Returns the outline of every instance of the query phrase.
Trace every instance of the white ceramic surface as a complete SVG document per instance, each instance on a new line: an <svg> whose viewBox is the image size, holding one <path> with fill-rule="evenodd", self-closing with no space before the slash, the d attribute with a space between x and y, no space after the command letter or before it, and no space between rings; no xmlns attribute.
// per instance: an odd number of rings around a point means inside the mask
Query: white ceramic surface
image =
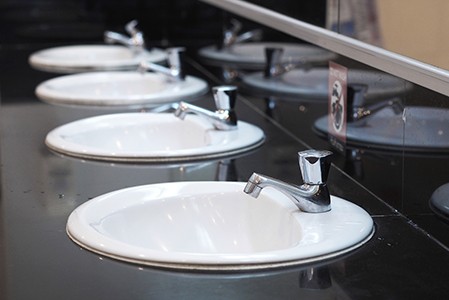
<svg viewBox="0 0 449 300"><path fill-rule="evenodd" d="M210 123L195 115L187 115L185 120L181 120L172 113L122 113L98 116L79 120L59 127L48 133L45 143L48 147L57 152L68 155L77 157L110 161L143 161L147 162L186 161L223 157L247 151L261 145L264 140L264 134L262 130L250 124L239 121L237 130L225 131L215 130Z"/></svg>
<svg viewBox="0 0 449 300"><path fill-rule="evenodd" d="M241 78L243 83L247 86L259 92L271 95L275 95L300 98L298 97L305 97L309 99L319 99L327 101L329 90L329 68L315 68L310 70L296 69L272 79L266 79L261 71L250 74L243 75ZM369 86L364 98L368 99L392 96L403 93L412 87L406 81L390 75L374 71L356 70L350 70L348 73L348 85L353 84L363 84Z"/></svg>
<svg viewBox="0 0 449 300"><path fill-rule="evenodd" d="M257 199L243 193L244 182L174 182L133 187L116 191L97 197L83 204L73 211L67 222L67 233L78 244L97 253L117 259L141 264L183 269L256 269L297 264L326 259L352 250L366 242L373 234L373 220L362 208L338 197L332 197L332 210L325 213L305 213L298 210L291 200L278 191L266 188Z"/></svg>
<svg viewBox="0 0 449 300"><path fill-rule="evenodd" d="M165 75L149 72L143 73L137 72L113 71L111 72L94 72L66 75L48 80L38 85L35 92L38 98L48 103L57 105L90 106L104 107L113 106L143 106L150 107L181 100L185 101L190 100L207 92L208 85L204 80L191 76L187 76L184 81L176 82L168 80Z"/></svg>
<svg viewBox="0 0 449 300"><path fill-rule="evenodd" d="M399 114L395 114L392 109L387 107L377 112L365 120L354 125L348 124L347 129L347 142L373 147L403 149L422 151L449 151L449 110L426 107L411 106L405 108L405 112ZM319 131L327 134L327 116L318 119L315 123L315 126Z"/></svg>
<svg viewBox="0 0 449 300"><path fill-rule="evenodd" d="M154 48L149 51L136 55L128 48L124 46L114 45L76 45L72 46L65 46L46 49L38 51L30 55L29 62L32 67L39 70L61 73L74 73L90 71L123 70L136 69L142 60L158 63L165 61L166 55L165 50Z"/></svg>
<svg viewBox="0 0 449 300"><path fill-rule="evenodd" d="M208 46L199 50L199 55L209 60L209 61L221 64L245 68L262 70L265 66L265 48L270 47L280 47L284 49L283 56L283 61L288 62L292 61L295 62L299 61L307 63L323 63L336 57L336 55L326 50L315 46L303 44L297 44L270 42L256 42L252 43L246 43L236 44L225 50L220 50L215 46Z"/></svg>

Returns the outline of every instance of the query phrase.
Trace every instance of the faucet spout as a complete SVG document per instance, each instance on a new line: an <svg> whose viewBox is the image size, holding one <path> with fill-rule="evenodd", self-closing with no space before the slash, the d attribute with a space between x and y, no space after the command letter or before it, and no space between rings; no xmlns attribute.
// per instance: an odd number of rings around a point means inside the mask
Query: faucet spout
<svg viewBox="0 0 449 300"><path fill-rule="evenodd" d="M175 116L183 120L189 112L201 116L207 120L218 130L233 130L237 128L237 117L234 109L236 98L237 88L234 86L219 86L212 89L215 102L217 109L215 112L210 111L194 105L184 102L180 102L175 112Z"/></svg>
<svg viewBox="0 0 449 300"><path fill-rule="evenodd" d="M125 29L130 36L125 35L120 33L109 31L105 31L104 36L104 41L109 44L118 43L124 45L128 47L136 54L140 54L145 48L145 44L144 40L143 33L137 29L137 24L138 24L136 20L133 20L125 25Z"/></svg>
<svg viewBox="0 0 449 300"><path fill-rule="evenodd" d="M182 54L186 48L180 47L167 48L167 60L168 68L161 65L146 61L141 62L138 69L140 72L151 71L156 72L162 74L166 76L171 80L176 81L181 81L185 80L185 75L182 64Z"/></svg>
<svg viewBox="0 0 449 300"><path fill-rule="evenodd" d="M304 184L300 186L290 184L274 178L264 175L253 173L249 179L244 189L244 192L256 198L260 195L263 188L270 187L275 188L293 200L293 201L299 209L305 212L315 213L324 212L331 210L329 192L326 185L314 185Z"/></svg>
<svg viewBox="0 0 449 300"><path fill-rule="evenodd" d="M270 187L280 191L291 199L299 209L305 212L316 213L326 212L331 210L330 194L325 181L326 181L330 163L327 158L333 153L326 151L308 150L308 151L299 152L299 163L304 183L300 186L292 184L264 175L253 173L249 179L244 189L244 192L256 198L260 195L261 191L266 187Z"/></svg>

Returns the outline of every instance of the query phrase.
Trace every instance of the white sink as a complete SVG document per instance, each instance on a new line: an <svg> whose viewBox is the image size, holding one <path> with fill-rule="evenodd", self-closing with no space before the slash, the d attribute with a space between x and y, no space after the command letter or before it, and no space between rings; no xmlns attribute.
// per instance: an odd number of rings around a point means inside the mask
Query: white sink
<svg viewBox="0 0 449 300"><path fill-rule="evenodd" d="M404 107L404 111L398 114L394 112L392 108L386 107L375 113L371 116L354 124L347 124L346 133L347 142L351 144L356 145L375 147L383 149L388 149L424 152L448 152L449 146L449 109L415 106ZM318 131L327 135L328 131L328 116L323 116L315 122L314 126Z"/></svg>
<svg viewBox="0 0 449 300"><path fill-rule="evenodd" d="M261 145L264 140L263 131L256 126L240 121L236 130L224 131L215 130L210 123L195 115L188 115L185 120L181 120L172 113L122 113L98 116L80 120L61 126L48 133L45 143L51 149L59 153L76 157L108 161L147 162L182 161L188 161L224 157L248 151Z"/></svg>
<svg viewBox="0 0 449 300"><path fill-rule="evenodd" d="M210 62L222 65L261 70L265 68L265 48L272 47L279 47L284 49L283 58L283 62L295 62L300 61L306 63L324 63L336 57L336 55L319 47L303 44L281 43L275 42L253 42L247 43L236 44L227 49L223 50L219 49L215 46L208 46L199 50L199 55L209 60Z"/></svg>
<svg viewBox="0 0 449 300"><path fill-rule="evenodd" d="M242 76L242 82L248 87L252 88L260 93L276 96L277 95L298 98L298 96L324 101L328 101L329 85L329 68L314 68L309 70L300 69L296 69L274 78L265 78L263 72L256 72ZM365 95L365 99L372 99L382 97L394 96L403 93L411 88L411 85L399 78L375 71L355 70L348 71L348 85L355 84L361 84L369 86Z"/></svg>
<svg viewBox="0 0 449 300"><path fill-rule="evenodd" d="M373 233L373 220L362 208L338 197L332 197L332 210L325 213L306 213L299 211L292 201L283 194L273 189L266 188L257 199L245 194L243 190L245 184L240 182L173 182L133 187L116 191L95 198L76 208L68 218L67 231L72 240L81 246L99 254L121 260L140 264L181 269L259 269L300 264L327 259L350 251L360 246L369 240Z"/></svg>
<svg viewBox="0 0 449 300"><path fill-rule="evenodd" d="M110 72L92 72L68 75L62 76L48 80L38 85L35 92L38 98L45 102L58 105L79 106L95 106L99 107L124 106L141 106L150 107L181 100L191 100L207 92L208 85L204 80L191 76L186 76L185 80L176 82L167 79L165 75L156 73L146 72L147 73L120 71L112 71Z"/></svg>
<svg viewBox="0 0 449 300"><path fill-rule="evenodd" d="M123 70L136 69L139 65L141 61L149 61L157 63L164 62L167 56L165 50L154 48L150 51L145 51L138 55L134 54L130 49L124 46L114 45L76 45L72 46L65 46L46 49L38 51L29 56L29 64L36 69L46 71L61 73L74 73L90 71Z"/></svg>

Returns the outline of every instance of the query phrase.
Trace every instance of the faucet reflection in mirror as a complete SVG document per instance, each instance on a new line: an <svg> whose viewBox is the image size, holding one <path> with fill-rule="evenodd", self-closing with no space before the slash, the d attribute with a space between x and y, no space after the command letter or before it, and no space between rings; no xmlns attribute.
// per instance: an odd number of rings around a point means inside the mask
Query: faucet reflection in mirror
<svg viewBox="0 0 449 300"><path fill-rule="evenodd" d="M330 158L332 152L324 150L307 150L298 152L299 164L300 169L304 183L300 186L290 184L280 180L256 173L253 173L249 179L244 189L244 192L256 198L260 195L263 188L270 187L278 190L293 200L297 207L304 212L317 213L326 212L331 210L330 195L326 183L330 167Z"/></svg>
<svg viewBox="0 0 449 300"><path fill-rule="evenodd" d="M175 116L181 119L184 119L188 113L192 113L202 117L212 123L216 130L232 130L237 129L237 116L234 109L237 96L237 87L233 86L218 86L212 88L212 91L217 111L213 112L191 104L184 102L180 102L176 111L175 112Z"/></svg>
<svg viewBox="0 0 449 300"><path fill-rule="evenodd" d="M138 22L136 20L132 20L125 25L126 32L130 35L129 37L120 33L109 31L105 31L104 36L104 41L109 44L118 43L128 47L132 50L135 55L141 54L144 51L145 47L144 37L143 34L137 27Z"/></svg>
<svg viewBox="0 0 449 300"><path fill-rule="evenodd" d="M358 121L363 120L371 116L378 111L386 107L390 107L397 116L402 113L404 109L401 99L397 97L380 101L377 101L371 104L366 104L365 97L367 91L369 87L365 84L351 84L348 88L348 121L355 125Z"/></svg>
<svg viewBox="0 0 449 300"><path fill-rule="evenodd" d="M296 61L282 62L282 57L285 49L278 47L266 47L265 50L265 57L266 63L264 71L264 78L274 78L281 75L286 73L296 68L301 67L305 69L309 69L311 67L310 64L303 62L299 60Z"/></svg>
<svg viewBox="0 0 449 300"><path fill-rule="evenodd" d="M239 43L250 41L260 41L263 34L262 30L258 29L253 30L249 31L239 34L242 28L242 23L236 19L231 18L229 21L225 22L223 30L223 36L222 40L221 49L228 49L233 45Z"/></svg>

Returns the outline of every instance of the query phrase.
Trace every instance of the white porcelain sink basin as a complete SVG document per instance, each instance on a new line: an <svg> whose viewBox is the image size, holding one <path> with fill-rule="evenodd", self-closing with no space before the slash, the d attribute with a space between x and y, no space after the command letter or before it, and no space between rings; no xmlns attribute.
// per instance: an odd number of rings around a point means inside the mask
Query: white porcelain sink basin
<svg viewBox="0 0 449 300"><path fill-rule="evenodd" d="M449 110L440 108L411 106L405 107L402 113L395 113L390 107L386 107L375 113L364 121L353 124L348 124L346 131L347 142L356 145L375 147L383 149L388 149L424 152L448 152L449 148ZM314 127L320 132L327 134L328 130L328 118L325 116L320 118L315 122Z"/></svg>
<svg viewBox="0 0 449 300"><path fill-rule="evenodd" d="M275 42L253 42L249 43L236 44L227 49L223 50L219 49L215 46L208 46L199 50L199 55L206 59L210 62L222 65L261 70L265 68L265 48L272 47L279 47L284 49L283 58L284 62L299 61L306 63L322 63L336 57L336 55L319 47L303 44L281 43Z"/></svg>
<svg viewBox="0 0 449 300"><path fill-rule="evenodd" d="M32 67L39 70L61 73L74 73L90 71L98 71L125 70L136 69L141 61L149 61L157 63L165 61L167 55L165 51L161 49L154 48L150 51L146 51L136 56L128 47L116 45L75 45L73 46L67 46L57 47L41 50L34 53L29 57L29 62Z"/></svg>
<svg viewBox="0 0 449 300"><path fill-rule="evenodd" d="M314 68L309 70L300 69L296 69L274 78L267 79L262 72L257 72L242 76L242 82L248 87L252 88L261 93L270 95L289 96L298 99L298 96L324 101L328 101L329 85L329 68ZM348 73L348 85L355 84L362 84L368 86L365 98L370 99L382 97L394 96L403 93L411 88L411 85L399 78L379 72L362 70L350 70Z"/></svg>
<svg viewBox="0 0 449 300"><path fill-rule="evenodd" d="M178 161L188 161L224 157L248 151L261 145L264 141L263 131L256 126L240 121L236 130L226 131L215 130L210 123L195 115L188 115L185 120L181 120L170 113L122 113L98 116L79 120L59 127L48 133L45 143L51 149L59 153L76 157L108 161L151 162Z"/></svg>
<svg viewBox="0 0 449 300"><path fill-rule="evenodd" d="M75 74L62 76L48 80L38 85L35 91L38 98L45 102L56 105L108 107L115 106L139 106L152 107L171 102L182 100L191 100L207 92L208 85L204 80L191 76L187 76L184 81L176 82L168 80L165 75L148 72L142 74L138 72L114 71L112 72L94 72Z"/></svg>
<svg viewBox="0 0 449 300"><path fill-rule="evenodd" d="M244 183L238 182L173 182L133 187L116 191L97 197L83 204L73 211L67 222L67 233L76 243L94 252L117 259L140 264L182 269L258 269L299 264L330 258L355 249L367 241L373 235L373 220L362 208L338 197L332 197L332 210L325 213L305 213L298 210L291 200L281 193L273 189L266 188L257 199L243 193Z"/></svg>

